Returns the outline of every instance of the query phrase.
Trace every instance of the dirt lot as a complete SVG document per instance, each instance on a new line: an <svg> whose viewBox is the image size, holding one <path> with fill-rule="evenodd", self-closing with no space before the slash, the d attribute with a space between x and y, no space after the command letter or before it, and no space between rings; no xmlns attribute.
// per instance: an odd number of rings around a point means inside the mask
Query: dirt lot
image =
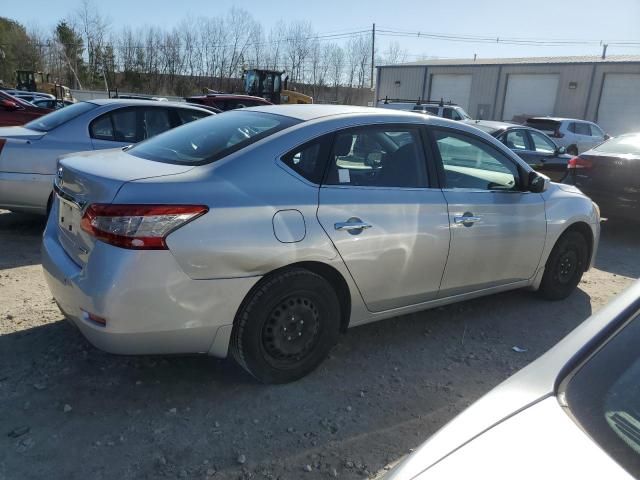
<svg viewBox="0 0 640 480"><path fill-rule="evenodd" d="M596 268L586 275L578 292L562 303L543 302L527 291L512 292L382 322L350 330L318 371L293 385L260 386L232 362L202 357L116 357L94 349L62 318L46 287L39 262L39 244L43 223L40 219L0 211L0 479L61 478L65 479L244 478L364 478L408 452L467 405L543 352L640 275L639 229L605 224ZM524 354L512 351L514 345L529 349Z"/></svg>

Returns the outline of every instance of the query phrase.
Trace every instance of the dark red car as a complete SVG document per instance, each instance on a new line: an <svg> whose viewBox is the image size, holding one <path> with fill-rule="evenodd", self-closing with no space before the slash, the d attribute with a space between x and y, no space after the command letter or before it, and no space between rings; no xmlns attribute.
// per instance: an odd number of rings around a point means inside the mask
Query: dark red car
<svg viewBox="0 0 640 480"><path fill-rule="evenodd" d="M0 127L7 126L16 126L24 124L49 113L53 111L52 109L37 107L27 102L12 96L0 90Z"/></svg>
<svg viewBox="0 0 640 480"><path fill-rule="evenodd" d="M231 110L239 108L244 108L256 106L272 105L272 103L260 97L247 95L231 94L209 94L205 95L201 95L188 97L184 98L188 102L217 108L223 111Z"/></svg>

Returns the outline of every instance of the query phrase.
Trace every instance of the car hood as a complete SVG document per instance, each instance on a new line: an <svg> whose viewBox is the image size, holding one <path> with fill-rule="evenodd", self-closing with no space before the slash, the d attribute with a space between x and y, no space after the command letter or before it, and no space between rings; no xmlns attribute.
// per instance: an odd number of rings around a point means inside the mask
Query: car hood
<svg viewBox="0 0 640 480"><path fill-rule="evenodd" d="M27 140L34 140L42 138L47 133L29 129L23 126L11 126L7 127L0 127L0 138L9 138Z"/></svg>
<svg viewBox="0 0 640 480"><path fill-rule="evenodd" d="M618 327L620 312L635 311L640 307L640 281L636 281L632 286L604 308L586 320L540 358L511 377L473 404L441 429L389 473L384 480L408 480L414 478L452 453L510 417L547 397L554 395L558 384L591 349ZM516 471L513 476L519 476Z"/></svg>
<svg viewBox="0 0 640 480"><path fill-rule="evenodd" d="M457 450L418 477L425 480L441 480L476 478L534 480L549 478L602 478L622 480L633 478L584 433L563 410L555 397L549 397L518 413Z"/></svg>

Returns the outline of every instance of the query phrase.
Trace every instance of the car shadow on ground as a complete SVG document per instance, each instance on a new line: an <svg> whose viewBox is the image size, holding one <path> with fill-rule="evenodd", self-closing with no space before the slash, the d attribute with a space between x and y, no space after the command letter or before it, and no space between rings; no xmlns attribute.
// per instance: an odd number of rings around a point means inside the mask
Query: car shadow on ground
<svg viewBox="0 0 640 480"><path fill-rule="evenodd" d="M14 213L3 210L0 210L0 245L2 249L6 251L15 252L10 255L0 255L0 270L23 266L40 264L40 243L46 222L46 218L42 216Z"/></svg>
<svg viewBox="0 0 640 480"><path fill-rule="evenodd" d="M212 467L218 472L216 478L251 478L255 469L265 478L327 477L334 467L342 478L361 478L416 446L465 406L548 349L591 314L590 297L580 289L564 302L544 302L531 292L521 291L500 294L350 329L318 370L304 379L288 385L261 385L231 361L200 357L128 357L105 354L90 346L72 325L62 320L0 337L0 430L8 432L23 425L31 430L17 439L1 435L0 449L13 455L0 463L21 478L45 475L49 459L55 458L60 478L154 478L168 476L202 477ZM515 345L527 351L518 354L512 349ZM302 473L307 464L312 466L312 473Z"/></svg>
<svg viewBox="0 0 640 480"><path fill-rule="evenodd" d="M640 223L634 224L619 220L612 219L602 223L600 245L595 266L599 269L608 272L633 278L640 278Z"/></svg>

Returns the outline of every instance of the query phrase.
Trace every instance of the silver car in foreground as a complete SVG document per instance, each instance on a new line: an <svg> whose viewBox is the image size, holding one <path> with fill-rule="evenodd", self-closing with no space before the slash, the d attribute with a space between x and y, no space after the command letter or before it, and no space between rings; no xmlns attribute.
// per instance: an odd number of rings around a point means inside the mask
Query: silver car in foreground
<svg viewBox="0 0 640 480"><path fill-rule="evenodd" d="M640 478L640 356L637 349L640 339L640 281L596 314L585 321L547 353L480 399L439 431L383 478L387 480L494 479L597 479L618 480Z"/></svg>
<svg viewBox="0 0 640 480"><path fill-rule="evenodd" d="M76 103L36 119L22 126L0 127L0 208L15 211L39 214L46 214L51 205L54 179L56 172L57 159L65 154L102 149L121 148L154 136L177 126L211 115L211 111L195 106L177 103L130 100L101 99Z"/></svg>
<svg viewBox="0 0 640 480"><path fill-rule="evenodd" d="M596 206L574 187L550 183L494 138L462 123L411 113L361 107L314 105L254 107L228 112L171 131L125 150L65 157L58 172L55 200L43 239L43 264L47 281L61 309L93 344L109 352L129 354L205 353L225 358L229 351L254 376L263 382L287 382L307 374L322 361L345 328L488 294L523 287L539 289L546 298L560 299L570 295L593 260L599 240L599 215Z"/></svg>

